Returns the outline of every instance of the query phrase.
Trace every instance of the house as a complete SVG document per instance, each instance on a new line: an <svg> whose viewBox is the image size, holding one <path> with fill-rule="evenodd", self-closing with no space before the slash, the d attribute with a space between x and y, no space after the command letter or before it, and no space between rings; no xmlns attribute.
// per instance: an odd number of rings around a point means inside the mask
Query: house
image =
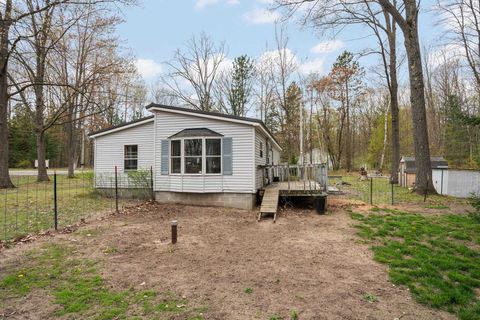
<svg viewBox="0 0 480 320"><path fill-rule="evenodd" d="M328 164L331 168L331 162L329 158L328 153L318 148L314 148L310 151L305 151L303 157L301 154L297 162L298 165L305 164L317 164L321 163Z"/></svg>
<svg viewBox="0 0 480 320"><path fill-rule="evenodd" d="M405 157L405 156L401 158L399 166L399 185L403 187L413 187L415 182L416 176L416 166L415 157ZM432 170L439 169L447 169L448 165L447 161L442 157L431 157L431 162Z"/></svg>
<svg viewBox="0 0 480 320"><path fill-rule="evenodd" d="M257 119L156 104L150 104L145 108L152 114L146 118L90 134L94 142L94 173L96 177L104 174L113 173L116 167L119 172L127 172L153 169L153 189L156 201L165 202L231 207L249 209L253 207L256 201L256 192L264 186L263 172L265 165L279 164L281 147L263 122ZM111 183L103 186L100 179L96 179L96 188L111 188Z"/></svg>

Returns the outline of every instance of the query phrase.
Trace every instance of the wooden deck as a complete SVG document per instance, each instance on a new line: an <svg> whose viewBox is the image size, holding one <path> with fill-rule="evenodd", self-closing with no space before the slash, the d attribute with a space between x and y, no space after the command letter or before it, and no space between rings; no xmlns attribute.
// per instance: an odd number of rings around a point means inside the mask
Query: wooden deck
<svg viewBox="0 0 480 320"><path fill-rule="evenodd" d="M277 213L279 196L316 196L320 195L324 193L321 187L317 182L313 181L295 181L291 182L281 182L273 183L265 187L259 215L257 220L260 220L263 214L274 214L274 222L276 221L276 217Z"/></svg>

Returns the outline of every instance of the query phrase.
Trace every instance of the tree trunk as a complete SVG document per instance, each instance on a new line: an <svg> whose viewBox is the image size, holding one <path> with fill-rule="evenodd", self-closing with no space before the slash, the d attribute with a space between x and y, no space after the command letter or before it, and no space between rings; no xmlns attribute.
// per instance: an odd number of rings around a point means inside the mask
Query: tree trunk
<svg viewBox="0 0 480 320"><path fill-rule="evenodd" d="M8 118L8 103L9 99L8 94L8 50L9 31L10 27L8 22L5 18L1 23L0 28L0 142L0 188L9 188L13 187L9 174L9 166L8 159L9 161L8 126L7 120ZM8 17L11 9L11 1L6 1L6 9L5 16Z"/></svg>
<svg viewBox="0 0 480 320"><path fill-rule="evenodd" d="M38 170L37 181L49 181L49 178L47 173L46 164L46 154L45 139L45 135L43 131L39 130L37 130L36 135L36 145L38 165Z"/></svg>
<svg viewBox="0 0 480 320"><path fill-rule="evenodd" d="M0 144L0 188L9 188L13 187L9 174L9 154L8 131L8 126L7 119L8 109L7 77L6 66L4 66L2 71L0 69L0 141L2 141Z"/></svg>
<svg viewBox="0 0 480 320"><path fill-rule="evenodd" d="M347 173L351 171L352 154L351 149L351 138L350 117L350 108L349 93L348 76L345 83L346 97L345 96L346 101L346 128L345 132L346 140L345 138L346 146L346 167Z"/></svg>
<svg viewBox="0 0 480 320"><path fill-rule="evenodd" d="M45 142L44 119L44 107L43 86L40 81L34 86L36 98L35 122L36 128L36 144L38 167L37 180L38 182L45 181L49 181L46 165L46 146Z"/></svg>
<svg viewBox="0 0 480 320"><path fill-rule="evenodd" d="M385 158L386 151L387 147L388 135L388 108L386 111L385 109L384 122L384 131L383 146L381 156L379 169L382 170L383 170Z"/></svg>
<svg viewBox="0 0 480 320"><path fill-rule="evenodd" d="M391 182L398 185L398 168L400 160L400 124L399 117L398 94L397 64L396 59L396 24L392 21L392 26L390 32L388 33L389 51L389 63L390 85L390 97L391 119L391 127L392 133L391 138L392 143L391 176Z"/></svg>
<svg viewBox="0 0 480 320"><path fill-rule="evenodd" d="M75 128L74 115L73 108L70 108L70 118L67 124L66 122L67 140L67 145L68 167L68 178L74 178L75 174L75 165L77 160L76 153L77 146L75 134Z"/></svg>
<svg viewBox="0 0 480 320"><path fill-rule="evenodd" d="M415 186L418 193L422 194L426 191L436 193L431 180L432 171L431 166L426 113L423 73L419 40L418 35L418 9L415 1L405 1L406 23L406 27L404 36L408 62L410 86L410 99L412 112L413 132L416 166L417 168Z"/></svg>

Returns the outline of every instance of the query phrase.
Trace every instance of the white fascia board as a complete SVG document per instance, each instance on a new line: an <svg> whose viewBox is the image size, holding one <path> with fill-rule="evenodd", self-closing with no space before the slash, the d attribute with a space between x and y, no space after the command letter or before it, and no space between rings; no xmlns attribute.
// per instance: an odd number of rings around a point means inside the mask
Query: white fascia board
<svg viewBox="0 0 480 320"><path fill-rule="evenodd" d="M104 131L90 136L90 138L97 138L106 135L116 132L121 131L127 129L145 124L154 121L154 118L151 118L141 121L127 125L111 129L111 130Z"/></svg>

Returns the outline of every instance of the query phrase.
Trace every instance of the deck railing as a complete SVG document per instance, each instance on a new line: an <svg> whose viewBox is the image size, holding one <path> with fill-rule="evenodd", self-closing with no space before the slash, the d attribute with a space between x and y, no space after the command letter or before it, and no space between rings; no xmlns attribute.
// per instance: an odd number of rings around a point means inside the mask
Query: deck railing
<svg viewBox="0 0 480 320"><path fill-rule="evenodd" d="M328 187L328 176L326 164L315 164L293 165L284 164L280 165L271 165L261 166L263 177L263 184L264 186L274 182L292 182L303 182L305 190L316 190L320 189L326 192Z"/></svg>

